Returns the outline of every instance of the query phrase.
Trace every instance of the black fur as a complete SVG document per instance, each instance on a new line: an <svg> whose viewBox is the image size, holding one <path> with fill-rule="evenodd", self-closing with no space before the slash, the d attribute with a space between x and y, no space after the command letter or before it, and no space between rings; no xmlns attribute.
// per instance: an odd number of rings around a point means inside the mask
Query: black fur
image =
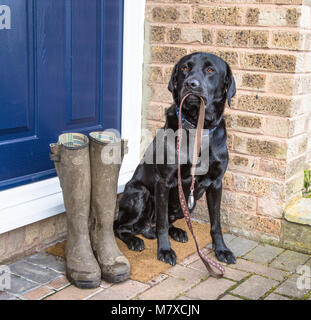
<svg viewBox="0 0 311 320"><path fill-rule="evenodd" d="M223 116L226 100L230 107L231 99L236 93L235 81L230 68L227 63L215 55L204 53L195 53L183 57L174 67L168 89L172 92L174 103L166 112L166 122L163 129L171 129L175 131L179 128L175 108L186 93L193 93L185 101L182 112L185 118L195 126L197 122L200 100L197 96L203 97L205 104L205 117L204 128L211 129L217 126L217 129L210 134L209 167L208 174L196 176L196 180L194 196L196 202L205 192L210 218L213 247L218 260L229 263L235 263L236 259L233 254L226 246L223 239L220 222L220 207L222 191L222 179L226 170L228 161L228 153L226 143L227 135ZM177 175L177 157L175 164L148 164L141 162L138 166L132 178L127 184L119 204L119 213L114 225L115 235L126 243L129 249L140 251L144 249L144 241L135 236L140 233L145 237L151 239L157 238L158 244L158 259L172 265L176 265L176 255L170 244L169 236L176 241L184 242L188 241L187 232L173 226L173 222L184 217L179 201ZM188 164L183 164L181 168L183 189L187 200L191 181L191 164L188 160ZM165 141L167 148L176 148L176 142L169 144ZM155 151L155 139L149 147Z"/></svg>

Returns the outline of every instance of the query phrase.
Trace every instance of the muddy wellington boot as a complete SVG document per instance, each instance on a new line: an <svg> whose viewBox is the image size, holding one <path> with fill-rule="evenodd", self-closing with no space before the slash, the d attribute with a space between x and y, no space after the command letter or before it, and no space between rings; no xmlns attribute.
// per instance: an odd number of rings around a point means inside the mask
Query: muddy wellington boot
<svg viewBox="0 0 311 320"><path fill-rule="evenodd" d="M85 135L76 133L69 133L60 135L58 142L50 145L51 151L50 157L54 162L60 182L63 193L64 203L66 211L67 223L66 262L66 274L69 281L79 288L94 288L100 286L101 276L101 270L96 260L91 247L88 224L90 209L91 180L89 151L89 139Z"/></svg>
<svg viewBox="0 0 311 320"><path fill-rule="evenodd" d="M92 179L91 214L91 241L94 253L100 266L102 273L102 278L109 282L120 282L129 278L130 272L130 266L129 262L119 249L116 242L113 227L117 197L117 187L119 172L124 155L127 151L127 141L119 139L111 132L92 132L90 135L90 152Z"/></svg>

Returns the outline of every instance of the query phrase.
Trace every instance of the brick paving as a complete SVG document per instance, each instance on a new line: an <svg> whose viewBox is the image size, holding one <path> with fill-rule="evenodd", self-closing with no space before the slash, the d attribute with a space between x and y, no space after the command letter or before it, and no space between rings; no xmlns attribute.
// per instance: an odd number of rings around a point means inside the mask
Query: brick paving
<svg viewBox="0 0 311 320"><path fill-rule="evenodd" d="M145 283L129 280L119 284L112 284L102 281L100 287L95 289L82 290L75 287L69 283L65 276L65 261L44 252L40 252L8 265L10 273L11 289L4 291L0 291L0 300L175 300L266 300L311 300L311 255L304 254L268 245L260 244L242 237L237 237L231 234L225 234L225 240L228 246L237 255L237 263L233 265L227 265L224 278L218 280L210 277L203 264L197 254L192 254L175 266L168 269ZM209 255L214 257L213 252Z"/></svg>

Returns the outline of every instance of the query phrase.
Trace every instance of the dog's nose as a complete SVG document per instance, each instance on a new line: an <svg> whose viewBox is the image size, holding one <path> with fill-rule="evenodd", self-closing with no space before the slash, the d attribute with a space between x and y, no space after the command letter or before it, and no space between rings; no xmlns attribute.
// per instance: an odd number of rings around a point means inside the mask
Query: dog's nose
<svg viewBox="0 0 311 320"><path fill-rule="evenodd" d="M187 86L192 89L198 89L200 87L200 83L199 81L195 79L190 79L192 80L188 80L186 83Z"/></svg>

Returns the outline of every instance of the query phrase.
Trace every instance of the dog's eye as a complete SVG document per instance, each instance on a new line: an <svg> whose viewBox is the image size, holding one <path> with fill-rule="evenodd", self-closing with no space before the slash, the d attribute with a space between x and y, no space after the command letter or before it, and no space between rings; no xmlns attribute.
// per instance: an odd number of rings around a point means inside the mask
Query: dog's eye
<svg viewBox="0 0 311 320"><path fill-rule="evenodd" d="M207 70L208 73L213 73L214 71L215 70L211 67L208 67Z"/></svg>
<svg viewBox="0 0 311 320"><path fill-rule="evenodd" d="M189 72L190 68L187 66L183 66L182 69L183 71L188 72Z"/></svg>

